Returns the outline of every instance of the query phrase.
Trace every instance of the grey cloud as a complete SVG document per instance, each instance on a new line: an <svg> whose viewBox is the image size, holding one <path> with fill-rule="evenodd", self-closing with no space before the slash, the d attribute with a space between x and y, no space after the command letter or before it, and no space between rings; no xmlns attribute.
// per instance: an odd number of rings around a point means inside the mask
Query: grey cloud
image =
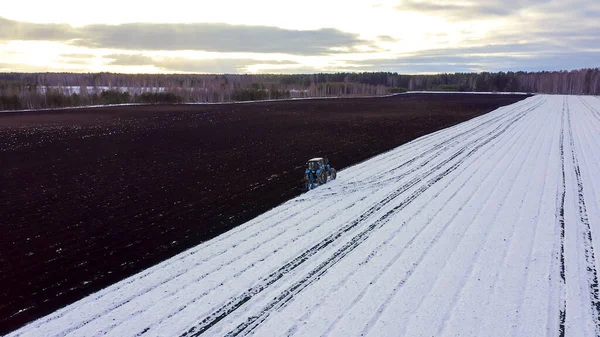
<svg viewBox="0 0 600 337"><path fill-rule="evenodd" d="M572 0L568 1L556 0L469 0L459 1L425 0L421 1L413 0L402 0L394 9L402 11L418 12L443 18L450 21L468 21L494 19L517 18L518 25L529 28L551 27L555 30L559 30L565 26L579 25L579 29L584 29L581 25L584 21L597 22L600 17L600 3L587 0ZM526 36L532 31L524 29L519 32Z"/></svg>
<svg viewBox="0 0 600 337"><path fill-rule="evenodd" d="M455 55L459 55L469 57L474 54L480 54L492 56L496 55L501 56L509 54L520 54L533 53L546 52L555 50L555 47L546 43L535 42L533 43L526 43L492 44L477 46L473 46L454 48L434 49L420 52L418 57L433 57Z"/></svg>
<svg viewBox="0 0 600 337"><path fill-rule="evenodd" d="M600 31L600 24L596 24L595 27L584 27L583 25L578 28L573 27L573 30L553 30L533 31L530 33L530 37L546 41L545 43L550 46L554 46L554 49L559 48L565 48L573 50L594 48L595 49L600 49L600 36L591 32Z"/></svg>
<svg viewBox="0 0 600 337"><path fill-rule="evenodd" d="M584 68L593 68L598 67L598 52L555 51L535 54L534 56L518 55L497 55L493 54L469 56L474 51L480 51L474 48L457 49L449 49L444 52L436 51L431 51L405 56L400 56L395 59L371 60L358 62L368 70L390 71L402 73L421 72L474 72L483 70L490 71L517 71L566 70Z"/></svg>
<svg viewBox="0 0 600 337"><path fill-rule="evenodd" d="M410 0L406 0L394 8L400 11L412 11L429 14L442 17L453 20L476 19L481 19L481 16L502 16L510 14L510 10L496 5L489 5L485 4L481 5L462 5L445 3L431 2L421 2Z"/></svg>
<svg viewBox="0 0 600 337"><path fill-rule="evenodd" d="M329 48L352 46L366 43L357 35L330 28L314 30L289 30L275 27L261 26L232 25L220 23L169 24L135 23L116 25L90 25L78 28L62 24L39 24L14 21L0 18L0 40L35 40L70 41L72 45L95 48L110 48L126 50L197 50L219 52L285 53L307 55L317 55L333 53Z"/></svg>
<svg viewBox="0 0 600 337"><path fill-rule="evenodd" d="M560 3L553 3L551 13L560 17L556 20L548 20L547 16L540 15L530 20L519 21L516 26L508 26L504 29L489 32L483 37L473 37L462 41L462 47L454 48L444 48L422 51L415 54L402 57L384 64L397 70L410 68L410 64L422 66L430 69L424 71L438 71L442 69L451 72L464 70L464 65L474 69L484 69L492 71L527 71L593 68L600 66L600 36L594 33L600 31L600 20L586 19L581 13L588 8L584 3L567 5ZM374 63L372 67L377 68L378 63ZM562 17L557 13L563 13Z"/></svg>
<svg viewBox="0 0 600 337"><path fill-rule="evenodd" d="M79 35L76 29L66 24L37 24L13 21L0 17L0 40L34 40L57 41L67 41L78 37Z"/></svg>
<svg viewBox="0 0 600 337"><path fill-rule="evenodd" d="M329 48L359 44L362 40L358 39L357 35L329 28L316 30L304 31L288 30L275 27L234 25L219 23L173 24L156 24L134 23L114 26L104 25L96 25L86 26L82 28L85 37L75 43L82 46L140 50L199 50L221 52L249 52L272 53L309 54L324 54L329 53Z"/></svg>
<svg viewBox="0 0 600 337"><path fill-rule="evenodd" d="M589 52L557 51L553 53L542 54L516 62L513 62L511 70L540 71L545 70L551 71L554 70L568 70L584 68L595 68L600 66L598 58L598 52Z"/></svg>
<svg viewBox="0 0 600 337"><path fill-rule="evenodd" d="M501 30L489 32L483 37L472 37L462 41L462 45L478 45L481 47L471 47L468 49L473 49L473 53L500 53L517 52L546 53L558 50L583 51L587 49L596 49L600 48L600 36L594 32L600 31L600 20L586 20L578 19L574 20L555 21L552 25L541 22L529 22L525 24Z"/></svg>
<svg viewBox="0 0 600 337"><path fill-rule="evenodd" d="M496 17L505 17L513 14L526 7L535 6L549 2L551 0L521 1L523 0L508 0L502 1L486 0L451 3L447 1L435 1L427 0L423 1L407 0L403 0L395 9L401 11L414 11L442 17L452 21L457 20L478 20Z"/></svg>

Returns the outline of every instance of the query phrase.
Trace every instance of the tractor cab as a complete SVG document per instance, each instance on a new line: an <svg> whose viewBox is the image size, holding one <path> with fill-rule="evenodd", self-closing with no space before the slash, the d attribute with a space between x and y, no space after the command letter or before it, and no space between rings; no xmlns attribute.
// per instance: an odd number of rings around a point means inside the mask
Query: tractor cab
<svg viewBox="0 0 600 337"><path fill-rule="evenodd" d="M318 171L324 168L325 166L325 160L322 158L312 158L314 159L310 159L307 163L307 169L316 173Z"/></svg>

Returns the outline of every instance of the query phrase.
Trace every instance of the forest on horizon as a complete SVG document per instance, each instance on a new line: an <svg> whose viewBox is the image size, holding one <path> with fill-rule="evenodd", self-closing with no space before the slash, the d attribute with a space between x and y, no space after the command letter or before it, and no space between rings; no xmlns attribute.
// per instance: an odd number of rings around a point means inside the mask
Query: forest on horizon
<svg viewBox="0 0 600 337"><path fill-rule="evenodd" d="M292 98L378 96L409 91L514 92L561 94L600 95L600 68L565 71L517 72L447 73L428 75L408 75L389 72L329 73L286 75L264 74L134 74L98 73L0 73L0 110L35 109L131 103L154 104L197 103L212 103Z"/></svg>

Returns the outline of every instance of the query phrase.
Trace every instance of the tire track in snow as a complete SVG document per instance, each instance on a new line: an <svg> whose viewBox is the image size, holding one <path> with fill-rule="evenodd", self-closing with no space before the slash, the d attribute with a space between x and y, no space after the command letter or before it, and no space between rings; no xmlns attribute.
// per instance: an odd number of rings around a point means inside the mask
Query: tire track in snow
<svg viewBox="0 0 600 337"><path fill-rule="evenodd" d="M566 297L565 254L565 210L566 184L564 140L564 132L565 124L564 122L566 98L564 99L561 114L561 122L559 138L559 149L561 172L561 181L559 184L559 189L557 190L556 201L557 208L556 211L556 222L559 229L559 249L558 253L559 261L559 271L560 281L558 287L558 306L559 310L558 325L558 337L565 337L566 307ZM550 317L548 321L553 322L554 318Z"/></svg>
<svg viewBox="0 0 600 337"><path fill-rule="evenodd" d="M402 230L402 225L392 232L389 238L385 240L384 244L380 244L367 258L368 260L375 255L377 250L379 249L385 244L392 240ZM355 269L340 282L336 286L332 287L333 291L327 293L326 299L328 298L337 290L339 290L352 275L358 271L358 269ZM293 335L297 329L293 327L289 329L288 328L288 332L287 336ZM446 184L444 188L453 182L457 177L455 176ZM407 223L420 212L418 211L412 215L406 222ZM442 192L441 190L432 197L432 199L437 198ZM305 314L304 317L309 317L311 314L309 309L309 313ZM419 232L426 230L424 226ZM366 263L368 261L364 261L360 264ZM321 298L321 302L325 299ZM453 194L456 195L457 191ZM415 237L419 235L415 234ZM414 237L411 241L414 241ZM449 201L447 199L446 203ZM461 185L464 186L465 184Z"/></svg>
<svg viewBox="0 0 600 337"><path fill-rule="evenodd" d="M383 312L391 300L400 290L420 264L425 257L426 253L433 247L446 231L453 220L459 214L462 209L472 198L468 198L463 204L458 207L456 211L431 240L427 239L427 243L418 258L412 263L410 267L405 273L405 277L402 278L394 288L394 292L388 296L385 302L376 310L374 315L364 326L361 335L367 335L371 328ZM376 283L384 273L392 267L399 260L406 249L410 247L422 232L427 229L435 217L431 217L424 225L407 243L402 249L398 251L395 255L376 276L366 286L353 301L350 307L347 311L351 310L366 294L368 289L376 286ZM348 313L344 311L335 321L331 323L325 334L332 332L335 328L336 324ZM442 210L458 193L467 183L467 179L446 201L442 207L438 211ZM485 163L482 159L478 168L473 171L478 171L480 167ZM401 326L399 331L403 331L406 326ZM440 189L439 193L451 183ZM413 216L415 216L421 211L417 211ZM516 145L515 141L510 148ZM481 189L480 184L476 190ZM522 132L520 136L527 133ZM404 333L398 333L399 336ZM455 176L452 180L457 179ZM405 222L410 222L410 219Z"/></svg>
<svg viewBox="0 0 600 337"><path fill-rule="evenodd" d="M490 125L504 119L508 120L524 110L530 110L542 104L544 99L536 97L536 99L529 101L522 101L524 104L515 104L514 106L510 106L509 110L499 115L474 126L472 128L465 130L450 138L444 140L436 144L435 148L438 148L443 145L447 145L451 142L454 144L460 144L463 138L467 138L473 134L473 133L485 128ZM379 174L376 178L371 179L367 182L368 186L375 185L384 185L394 179L379 180L379 176L383 176L383 174ZM385 173L392 172L399 168L397 167L383 172ZM434 154L436 157L438 154Z"/></svg>
<svg viewBox="0 0 600 337"><path fill-rule="evenodd" d="M511 114L522 112L524 110L528 110L533 109L540 105L543 100L541 97L536 100L533 100L527 104L514 106L507 112L499 115L458 133L442 141L437 143L428 150L406 162L394 168L385 171L375 176L355 182L350 182L348 183L350 191L356 190L351 186L355 184L362 185L367 185L371 187L375 185L374 189L380 185L385 185L394 180L399 181L396 177L380 180L380 177L391 173L423 157L428 154L432 153L434 154L428 158L436 158L443 151L434 152L442 147L442 146L450 144L460 144L462 138L470 136L473 132L481 129L502 119L510 120L513 116ZM330 197L332 194L328 194Z"/></svg>
<svg viewBox="0 0 600 337"><path fill-rule="evenodd" d="M588 208L588 213L591 223L591 227L595 228L593 223L595 219L600 219L600 186L593 182L594 172L600 172L600 156L592 149L600 144L600 139L598 130L600 129L600 121L592 120L587 123L581 123L585 132L582 132L585 142L580 142L581 156L582 164L584 168L583 177L585 181L589 181L591 182L585 185L588 193L587 201L590 208ZM595 243L600 242L600 238L596 235L594 239Z"/></svg>
<svg viewBox="0 0 600 337"><path fill-rule="evenodd" d="M309 258L338 239L344 234L352 229L378 211L401 194L440 168L465 151L470 146L486 136L498 131L498 129L502 129L502 124L486 135L465 145L450 157L420 176L414 178L386 197L377 204L372 207L356 219L309 249L305 252L283 266L279 270L265 278L261 284L251 288L239 296L235 297L229 301L223 306L201 321L199 325L191 328L181 336L198 336L220 321L236 309L247 302L254 296L259 293L291 271L303 263ZM508 125L511 125L519 119L523 117L528 111L523 111L512 119ZM414 168L402 176L405 176L412 172L420 170L426 164L422 164Z"/></svg>
<svg viewBox="0 0 600 337"><path fill-rule="evenodd" d="M493 119L497 120L498 118L505 117L510 113L516 111L518 106L521 110L529 104L532 104L540 98L532 96L530 100L522 100L510 105L501 107L490 112L473 118L461 123L433 132L401 145L405 151L397 151L397 149L392 149L377 156L371 159L368 159L369 167L371 167L382 161L386 163L390 161L394 161L405 156L405 152L417 147L429 146L433 143L452 135L452 133L460 130L470 128L469 131L475 130L488 123L489 120ZM363 181L365 179L360 179L362 173L353 177L353 180ZM356 167L364 164L367 160L349 167ZM501 115L489 119L489 117L492 113ZM471 124L481 122L473 127ZM503 109L511 109L505 113ZM355 184L355 182L347 182L351 184ZM387 172L393 169L386 171Z"/></svg>
<svg viewBox="0 0 600 337"><path fill-rule="evenodd" d="M393 298L408 280L413 273L421 264L426 255L444 234L452 222L459 214L463 208L472 198L468 198L461 204L450 218L441 228L431 240L427 240L427 243L418 258L413 262L405 273L405 277L400 280L395 288L393 293L389 295L382 305L377 309L372 317L364 326L360 334L365 337ZM349 308L342 314L337 317L329 326L323 335L327 335L333 331L339 322L366 294L371 287L376 286L377 281L392 267L393 267L402 256L405 250L412 246L416 240L429 226L433 221L435 217L431 217L424 225L393 257L353 300ZM445 201L438 211L444 208L467 184L468 180L465 180L461 186ZM459 176L455 176L449 183L436 194L432 200L441 194L446 187ZM406 220L406 224L422 211L420 209ZM400 230L396 230L390 239L386 239L385 244L393 240ZM398 327L403 331L405 326ZM479 166L480 168L483 164L483 160ZM478 190L483 185L479 185L477 189ZM403 335L402 332L397 335Z"/></svg>
<svg viewBox="0 0 600 337"><path fill-rule="evenodd" d="M500 108L495 111L498 115L489 119L484 119L486 115L480 116L470 120L469 122L481 122L473 126L466 126L463 128L461 124L456 125L447 129L443 129L426 136L428 139L435 135L445 132L449 130L458 131L458 133L441 136L444 140L440 142L434 136L431 142L426 143L430 148L408 161L404 162L398 166L384 171L374 176L368 176L365 178L353 178L354 181L348 181L345 185L341 186L341 191L337 191L320 195L319 199L325 199L338 194L343 191L345 193L353 193L366 188L375 189L390 183L391 181L398 182L398 177L388 178L380 181L379 177L390 174L441 148L443 145L448 146L449 142L453 144L460 144L462 138L466 138L489 124L492 124L502 119L508 120L524 110L531 109L532 106L539 106L544 99L538 96L531 99L520 101L512 105ZM410 145L413 147L423 146L421 138L414 141L407 143L401 146ZM406 155L402 152L392 154L393 161L397 158L402 158ZM439 151L428 158L435 158L445 151ZM387 159L387 162L392 161L390 158L383 157L379 160ZM500 113L506 107L508 111ZM435 141L439 142L431 146Z"/></svg>
<svg viewBox="0 0 600 337"><path fill-rule="evenodd" d="M571 115L568 104L568 98L565 97L565 106L567 114L569 141L571 148L571 156L577 185L579 222L583 225L584 252L586 267L588 287L590 299L591 313L596 335L600 337L600 298L594 249L592 239L592 235L585 201L583 181L582 182L581 172L575 146L571 120Z"/></svg>
<svg viewBox="0 0 600 337"><path fill-rule="evenodd" d="M540 225L544 223L541 218L543 203L544 205L544 192L546 188L552 188L552 186L548 184L548 178L550 170L550 152L545 165L543 184L541 189L542 195L538 204L537 211L535 215L536 223L533 230L532 239L525 261L531 261L536 243L539 239L538 236L540 233ZM519 301L516 312L515 322L511 327L511 332L510 336L515 337L524 336L528 334L523 329L525 324L521 324L525 319L522 314L524 311L523 309L525 305L525 294L531 281L530 276L531 267L530 266L526 268L524 277L525 281L525 286L520 288L517 297ZM553 132L549 133L551 136L551 140L550 149L553 149L555 140L554 133L554 129L562 130L561 123L554 122ZM558 228L557 213L555 213L555 228ZM555 208L558 204L558 192L555 201ZM553 246L552 256L555 256L555 246ZM552 281L552 273L548 280ZM547 310L549 314L552 310Z"/></svg>
<svg viewBox="0 0 600 337"><path fill-rule="evenodd" d="M463 280L468 280L475 270L476 265L482 257L481 253L490 238L491 228L496 224L501 208L497 207L490 212L491 219L486 219L488 227L481 230L482 236L477 239L481 243L473 247L473 255L462 277L462 281L451 296L452 300L449 301L450 305L445 316L438 327L436 335L446 335L444 332L448 324L455 315L454 312L465 289L466 282ZM459 245L463 243L468 232L468 229L472 228L472 224L477 222L476 220L481 217L481 210L487 208L490 198L495 192L502 193L493 199L498 205L503 205L506 201L515 187L514 183L503 192L497 192L502 185L502 182L505 175L509 170L513 164L517 165L516 170L515 177L520 176L523 170L524 162L523 160L516 164L514 161L509 164L485 201L481 204L469 226L462 234L457 245L451 253L455 254ZM533 148L532 146L527 151L527 157ZM521 153L522 147L517 152L516 157ZM440 278L439 273L436 280ZM419 306L423 305L422 301Z"/></svg>
<svg viewBox="0 0 600 337"><path fill-rule="evenodd" d="M434 132L402 145L404 151L397 151L393 149L379 155L374 158L368 160L371 167L382 161L387 163L402 159L415 148L427 148L416 156L407 161L403 161L399 166L387 170L374 176L370 174L371 170L366 167L361 170L366 173L367 178L360 178L363 174L362 172L353 176L352 181L348 181L346 184L352 187L341 186L346 194L362 190L351 185L365 185L369 181L379 181L375 177L387 175L412 163L428 154L440 149L443 145L447 145L449 141L453 141L466 135L470 135L488 124L503 119L509 120L515 112L519 112L528 107L536 104L543 99L539 97L532 97L532 99L520 101L509 106L501 107L494 111L500 115L486 120L487 114L477 117L463 123L444 129ZM340 193L338 192L329 192L317 196L317 199L325 199ZM445 139L441 142L434 136L442 133L450 133L439 137ZM469 125L462 127L464 123L481 122L473 126ZM363 166L364 161L346 168ZM297 202L308 200L303 198L294 200ZM510 109L506 112L500 113L505 108ZM433 157L439 156L438 152ZM338 178L338 182L343 180ZM456 132L453 134L448 131Z"/></svg>
<svg viewBox="0 0 600 337"><path fill-rule="evenodd" d="M161 306L165 305L165 301L171 299L182 292L187 291L189 286L198 282L227 267L240 260L241 257L252 253L270 241L284 235L288 230L301 225L307 220L320 213L320 210L294 222L292 226L284 228L273 236L266 239L226 261L217 267L174 289L170 289L167 293L156 300L156 305ZM184 305L179 307L165 316L159 319L156 316L150 328L157 325L185 309L189 305L196 302L201 299L209 293L225 285L228 282L223 282L205 291L201 294L188 300ZM284 244L271 251L267 255L247 264L245 267L234 274L232 279L249 270L268 258L274 255L282 249L286 245ZM154 306L148 306L137 310L128 315L127 320L113 324L97 333L96 335L103 335L143 313ZM299 239L319 228L321 225L317 225L287 241L289 243ZM229 248L235 247L244 242L260 234L257 232ZM78 329L93 321L88 319L84 324L79 325L76 329L72 329L71 331ZM111 312L103 312L105 313L92 317L96 319L107 315ZM343 209L342 212L354 206L357 203L353 203ZM133 296L129 298L134 301L139 296ZM228 251L224 249L219 255L226 253ZM64 333L54 336L64 336Z"/></svg>
<svg viewBox="0 0 600 337"><path fill-rule="evenodd" d="M390 174L403 167L408 164L412 163L428 154L434 153L428 157L422 165L427 164L431 161L437 158L447 150L464 141L463 138L468 138L474 131L478 131L483 127L503 119L509 120L519 113L524 111L532 111L544 102L543 98L537 97L533 101L524 103L522 108L520 104L517 107L513 107L507 112L491 119L483 122L465 131L462 131L436 144L428 150L392 169L385 171L386 174ZM349 182L342 187L341 191L325 194L321 196L324 199L338 194L343 191L345 193L353 193L366 188L371 189L376 189L382 186L387 186L392 183L397 183L405 177L401 175L388 178L383 180L374 178L364 179L357 182ZM357 188L355 185L361 185ZM515 110L518 113L514 114ZM377 175L382 177L382 174Z"/></svg>
<svg viewBox="0 0 600 337"><path fill-rule="evenodd" d="M243 268L235 273L228 281L234 280L263 261L275 255L281 250L290 244L302 238L318 229L325 223L332 220L336 217L354 206L364 200L368 196L364 196L355 202L345 206L341 211L335 212L328 218L316 225L310 228L302 233L295 236L278 247L269 251L269 253L252 262L250 262ZM226 286L229 282L223 282L205 290L200 294L190 298L183 304L168 314L160 318L154 318L151 324L144 327L134 336L139 336L149 331L184 310L189 306L199 301L212 292L222 287ZM235 262L240 260L241 257L251 253L273 239L287 232L287 229L280 232L276 237L270 238L256 245L251 249L229 260L226 265L219 267L218 270ZM177 293L190 290L188 286L198 282L210 275L207 273L178 289ZM136 316L145 312L148 308L143 308L131 314L128 318L128 320ZM297 225L302 225L304 221L309 219L320 212L320 211L308 217L300 220ZM119 325L127 323L129 321L123 321L117 325L111 326L109 330L103 332L103 334L115 328ZM156 304L159 306L164 305L164 301Z"/></svg>
<svg viewBox="0 0 600 337"><path fill-rule="evenodd" d="M587 108L598 121L600 121L600 111L597 110L591 105L582 97L581 96L577 96L583 105Z"/></svg>
<svg viewBox="0 0 600 337"><path fill-rule="evenodd" d="M337 317L334 321L330 323L329 327L323 335L331 331L336 323L343 318L344 315L356 305L365 294L368 289L374 286L381 276L390 268L393 261L398 260L406 248L410 246L419 235L428 228L433 219L433 216L417 232L392 259L385 267L378 272L376 277L372 279L360 293L352 301L349 308ZM374 249L364 261L358 265L361 265L371 259L376 254L378 250L387 245L396 238L399 233L404 227L407 224L421 212L425 208L421 208L414 213L395 230L390 234L392 235ZM325 298L319 300L319 302L311 308L315 308L319 307L321 302L325 302L327 298L333 297L341 290L354 274L358 272L360 268L356 268L338 283L331 287ZM453 178L433 196L426 204L430 204L450 185L460 176L457 173ZM445 207L462 189L467 184L467 179L461 186L445 201L435 214ZM286 336L290 336L296 333L298 329L299 322L295 322L287 331ZM318 312L310 309L297 321L303 321ZM479 166L473 170L477 172L484 165L485 159L478 162ZM488 152L481 152L478 157L471 157L475 162L482 155ZM469 165L463 167L461 172L465 172ZM456 211L454 216L462 209L461 205ZM410 271L406 273L410 276L413 273ZM435 236L434 241L442 235ZM442 233L445 229L444 227L441 231Z"/></svg>
<svg viewBox="0 0 600 337"><path fill-rule="evenodd" d="M364 230L339 249L327 260L323 262L302 279L284 291L266 306L259 315L250 317L236 329L228 333L227 336L236 336L242 333L246 334L267 318L271 311L276 310L282 306L293 297L293 295L301 291L317 279L333 265L367 239L374 230L386 223L391 215L401 210L431 186L453 171L470 156L482 147L501 135L515 123L525 116L530 111L522 111L505 126L501 125L490 132L491 136L477 144L478 140L474 141L475 147L448 168L428 181L403 201ZM181 336L198 336L255 296L277 280L268 280L265 285L255 289L250 289L237 299L230 302L197 325L186 332ZM291 268L293 269L320 250L339 238L337 232L335 237L327 238L320 244L310 249L316 249L300 256L301 262ZM453 155L431 169L423 177L427 177L455 159L461 154L467 151L470 142ZM367 216L361 217L343 228L339 236L364 220ZM382 201L378 208L379 209L409 188L401 188L395 197ZM413 187L418 182L414 180L403 186ZM278 279L284 275L278 275Z"/></svg>
<svg viewBox="0 0 600 337"><path fill-rule="evenodd" d="M406 162L404 162L399 166L386 170L374 176L369 175L367 178L359 179L346 183L351 187L341 187L344 189L350 189L350 192L359 190L352 185L364 185L372 181L380 182L379 177L386 175L401 168L406 165L411 163L438 149L443 145L447 145L449 141L454 141L466 135L469 136L475 131L479 130L488 124L492 124L501 119L510 119L515 111L520 112L538 103L543 99L539 97L535 97L529 101L521 101L509 106L499 108L496 112L500 114L489 119L485 119L478 124L471 126L465 126L466 130L453 130L459 132L455 134L444 135L445 139L441 142L434 137L431 142L438 141L430 149L426 151ZM419 147L423 146L421 138L416 141L410 142L403 145L410 145L413 147ZM427 136L429 139L431 136L462 126L459 124L447 129L440 130ZM400 153L394 153L392 158L401 158L405 156L404 152ZM471 120L468 122L474 122L478 119L487 116L484 115ZM499 113L502 109L511 107L507 112ZM331 196L333 193L322 195L325 196ZM388 162L392 160L386 157ZM426 146L431 146L428 142Z"/></svg>
<svg viewBox="0 0 600 337"><path fill-rule="evenodd" d="M516 224L522 223L527 209L525 205L532 187L534 180L533 176L536 172L535 165L540 162L543 146L546 140L543 136L539 145L536 142L540 135L546 136L550 133L541 131L547 129L551 118L546 118L540 126L538 133L532 144L528 154L525 158L529 158L533 149L537 150L534 161L534 165L531 169L530 177L525 181L525 193L519 203L517 215L515 221L511 221L510 237L507 241L506 245L503 246L502 261L494 277L493 285L490 296L486 298L486 302L482 306L485 311L484 317L492 317L494 311L499 309L491 304L495 297L502 296L498 294L503 284L500 280L501 276L500 271L507 268L511 265L511 259L509 253L514 245L519 246L519 241L515 244L515 236L517 236ZM528 243L529 247L526 261L528 261L532 251L538 220L533 229L533 234L526 236L531 239ZM486 335L486 331L494 331L487 326L488 322L483 321L479 328L478 336ZM543 171L543 182L541 186L542 194L545 188L548 169L548 158ZM536 216L539 219L543 198L541 195L536 212ZM519 306L521 306L523 301L524 296L520 296ZM529 269L525 267L525 275ZM519 289L523 290L523 286Z"/></svg>

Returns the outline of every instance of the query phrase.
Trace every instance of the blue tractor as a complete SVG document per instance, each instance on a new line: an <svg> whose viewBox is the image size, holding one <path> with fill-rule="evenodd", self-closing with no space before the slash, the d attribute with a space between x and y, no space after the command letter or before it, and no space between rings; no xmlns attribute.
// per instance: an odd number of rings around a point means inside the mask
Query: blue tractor
<svg viewBox="0 0 600 337"><path fill-rule="evenodd" d="M305 171L305 182L306 190L310 190L320 185L326 184L329 177L333 180L336 179L336 170L331 167L327 158L319 158L310 159L307 163L307 168Z"/></svg>

